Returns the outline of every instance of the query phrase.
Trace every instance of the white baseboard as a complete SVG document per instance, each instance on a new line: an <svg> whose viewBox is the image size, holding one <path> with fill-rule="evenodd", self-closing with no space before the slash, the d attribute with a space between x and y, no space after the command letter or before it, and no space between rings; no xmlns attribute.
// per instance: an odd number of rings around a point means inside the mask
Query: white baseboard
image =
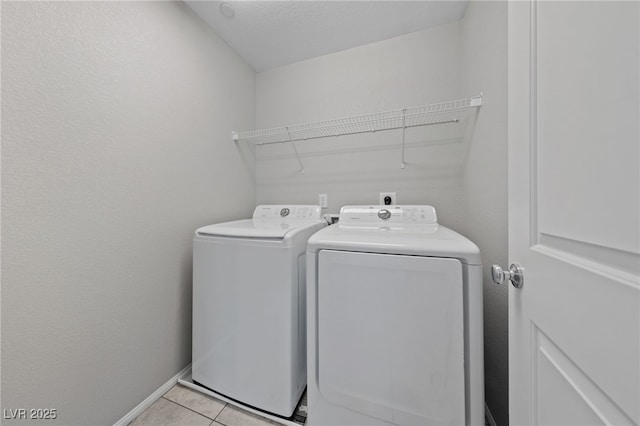
<svg viewBox="0 0 640 426"><path fill-rule="evenodd" d="M178 381L178 379L188 372L191 368L191 363L170 379L154 392L114 424L114 426L126 426L148 408L174 386Z"/></svg>
<svg viewBox="0 0 640 426"><path fill-rule="evenodd" d="M494 418L493 417L489 408L485 402L485 419L489 426L496 426L496 423Z"/></svg>

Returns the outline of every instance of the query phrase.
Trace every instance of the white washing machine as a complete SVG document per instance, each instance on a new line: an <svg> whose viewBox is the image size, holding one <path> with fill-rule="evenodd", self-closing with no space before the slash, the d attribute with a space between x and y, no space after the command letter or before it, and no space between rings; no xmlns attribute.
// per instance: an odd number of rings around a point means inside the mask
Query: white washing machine
<svg viewBox="0 0 640 426"><path fill-rule="evenodd" d="M326 225L319 206L296 205L292 206L263 205L256 207L252 219L215 224L199 228L195 233L193 244L193 345L192 377L194 382L226 397L249 406L285 417L291 416L306 384L305 252L307 240L312 234Z"/></svg>
<svg viewBox="0 0 640 426"><path fill-rule="evenodd" d="M461 235L438 224L435 209L430 206L350 206L342 208L338 223L319 231L309 239L307 250L308 392L308 425L484 425L482 274L480 252L476 245Z"/></svg>

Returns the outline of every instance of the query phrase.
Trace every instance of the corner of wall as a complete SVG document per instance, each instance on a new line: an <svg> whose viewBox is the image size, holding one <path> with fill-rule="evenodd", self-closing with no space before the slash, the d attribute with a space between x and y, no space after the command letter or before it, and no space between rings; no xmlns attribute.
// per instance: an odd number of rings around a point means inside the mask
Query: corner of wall
<svg viewBox="0 0 640 426"><path fill-rule="evenodd" d="M507 226L507 180L506 167L495 167L495 163L506 164L507 148L507 51L507 2L500 1L472 2L468 4L462 23L463 86L465 91L473 93L483 93L483 104L479 112L467 160L463 182L465 217L464 233L480 247L483 261L485 333L485 398L497 425L508 425L508 343L507 294L506 287L498 287L492 283L488 266L494 263L507 264L508 233Z"/></svg>

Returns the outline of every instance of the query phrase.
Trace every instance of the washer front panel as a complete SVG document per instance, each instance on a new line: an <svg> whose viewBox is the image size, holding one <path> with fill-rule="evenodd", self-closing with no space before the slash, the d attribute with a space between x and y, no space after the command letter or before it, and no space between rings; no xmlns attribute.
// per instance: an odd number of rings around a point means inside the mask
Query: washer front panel
<svg viewBox="0 0 640 426"><path fill-rule="evenodd" d="M306 359L304 345L304 306L299 303L304 296L304 272L302 251L289 248L271 247L216 238L194 240L193 299L193 380L228 397L257 408L283 416L290 416L306 382Z"/></svg>

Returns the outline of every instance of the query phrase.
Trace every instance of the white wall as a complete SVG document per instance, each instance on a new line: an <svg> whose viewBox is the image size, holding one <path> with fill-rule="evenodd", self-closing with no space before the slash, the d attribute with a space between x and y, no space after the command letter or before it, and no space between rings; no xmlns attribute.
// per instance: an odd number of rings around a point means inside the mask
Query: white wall
<svg viewBox="0 0 640 426"><path fill-rule="evenodd" d="M469 149L463 180L463 195L465 214L465 224L461 230L480 247L484 269L485 390L485 399L498 425L508 425L508 345L507 286L498 286L491 281L490 268L493 263L508 266L507 202L507 3L500 1L472 2L468 4L461 27L463 71L462 78L464 90L472 93L483 92L483 104L480 110Z"/></svg>
<svg viewBox="0 0 640 426"><path fill-rule="evenodd" d="M256 187L258 203L318 203L318 193L328 193L329 205L327 212L336 212L345 204L377 204L379 191L396 191L400 204L431 204L435 206L444 224L461 227L462 223L462 164L467 145L457 140L450 144L441 144L442 140L458 136L457 129L429 128L407 129L407 169L400 170L401 146L401 131L397 130L367 134L298 142L296 146L301 155L306 172L300 176L298 164L290 144L262 146L256 149ZM462 96L460 89L460 23L453 23L273 69L257 74L257 129L395 109L456 99Z"/></svg>
<svg viewBox="0 0 640 426"><path fill-rule="evenodd" d="M250 214L255 200L253 176L229 136L232 129L253 127L255 116L255 73L180 2L2 2L2 408L57 408L58 420L46 424L81 425L111 425L191 361L191 238L195 227Z"/></svg>
<svg viewBox="0 0 640 426"><path fill-rule="evenodd" d="M453 136L442 127L413 129L407 133L407 169L400 170L400 131L296 142L305 168L304 176L299 174L297 161L289 144L257 147L256 194L258 203L285 202L317 203L317 193L327 193L329 197L329 212L337 212L343 204L376 204L379 191L397 191L400 204L430 204L436 207L440 222L465 234L480 247L485 267L484 284L486 401L499 425L508 424L508 396L507 311L506 288L491 283L489 272L491 263L507 264L506 88L506 71L506 2L469 2L465 18L461 21L263 72L257 75L257 128L272 127L405 107L473 96L483 92L483 104L478 113L470 139L444 144L438 143Z"/></svg>

